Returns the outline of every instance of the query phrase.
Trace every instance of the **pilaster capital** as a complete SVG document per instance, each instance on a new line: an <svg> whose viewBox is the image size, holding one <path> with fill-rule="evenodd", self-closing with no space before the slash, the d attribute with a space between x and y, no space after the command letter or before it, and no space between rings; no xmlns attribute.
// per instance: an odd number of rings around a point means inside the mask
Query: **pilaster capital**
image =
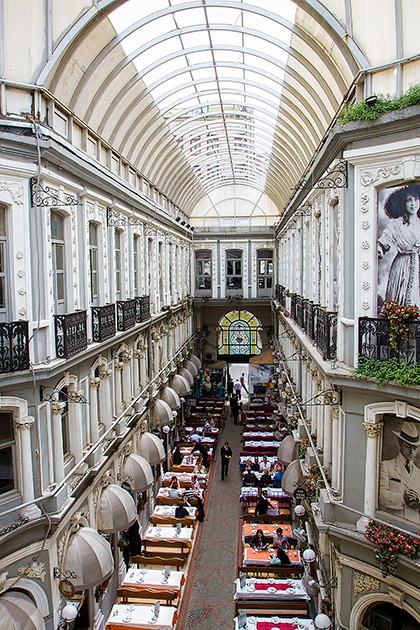
<svg viewBox="0 0 420 630"><path fill-rule="evenodd" d="M99 378L102 380L108 380L111 376L111 370L100 370L99 373Z"/></svg>
<svg viewBox="0 0 420 630"><path fill-rule="evenodd" d="M55 401L51 406L52 414L60 417L66 405L66 403L64 402Z"/></svg>
<svg viewBox="0 0 420 630"><path fill-rule="evenodd" d="M97 390L99 387L100 382L100 378L99 377L95 377L90 379L89 383L92 390Z"/></svg>
<svg viewBox="0 0 420 630"><path fill-rule="evenodd" d="M124 353L122 359L124 365L129 365L132 359L132 358L128 353Z"/></svg>
<svg viewBox="0 0 420 630"><path fill-rule="evenodd" d="M121 372L123 368L124 364L123 362L116 361L115 364L115 369L117 372Z"/></svg>
<svg viewBox="0 0 420 630"><path fill-rule="evenodd" d="M339 408L337 405L333 405L330 407L331 411L331 417L335 419L338 419L339 415Z"/></svg>
<svg viewBox="0 0 420 630"><path fill-rule="evenodd" d="M34 417L30 416L25 416L27 417L23 417L15 418L15 428L18 430L27 430L31 429L31 428L34 423Z"/></svg>
<svg viewBox="0 0 420 630"><path fill-rule="evenodd" d="M376 439L377 438L381 435L382 428L384 423L380 422L375 424L364 422L363 423L363 427L365 431L367 437L370 438Z"/></svg>
<svg viewBox="0 0 420 630"><path fill-rule="evenodd" d="M72 391L68 391L68 398L70 402L77 402L75 403L81 402L84 397L84 391L82 390L76 390Z"/></svg>

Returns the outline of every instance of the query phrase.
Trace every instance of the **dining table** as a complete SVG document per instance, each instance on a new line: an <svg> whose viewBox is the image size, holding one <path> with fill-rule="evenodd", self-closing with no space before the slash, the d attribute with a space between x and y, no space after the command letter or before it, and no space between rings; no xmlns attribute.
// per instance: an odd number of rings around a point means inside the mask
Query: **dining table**
<svg viewBox="0 0 420 630"><path fill-rule="evenodd" d="M161 487L158 492L156 496L156 500L157 504L164 505L178 505L182 503L182 495L184 491L183 487L179 492L180 496L178 497L169 497L169 487ZM203 489L197 490L194 489L195 495L203 500Z"/></svg>
<svg viewBox="0 0 420 630"><path fill-rule="evenodd" d="M179 598L183 584L185 583L185 576L183 571L175 571L171 570L170 574L166 578L165 571L158 569L130 568L127 572L122 582L121 587L140 591L149 589L176 592Z"/></svg>
<svg viewBox="0 0 420 630"><path fill-rule="evenodd" d="M201 488L205 488L207 484L207 474L197 474L186 472L175 472L171 471L164 474L162 482L163 486L169 486L173 477L176 477L181 487L188 485L192 486L194 482L192 477L197 476Z"/></svg>
<svg viewBox="0 0 420 630"><path fill-rule="evenodd" d="M313 630L315 627L314 623L312 619L271 616L252 616L248 615L246 618L246 626L239 626L239 617L235 617L235 630L240 630L244 627L248 630Z"/></svg>
<svg viewBox="0 0 420 630"><path fill-rule="evenodd" d="M156 505L153 512L151 516L154 517L163 517L167 516L175 518L176 505ZM189 514L188 518L194 518L195 520L196 514L196 507L189 507L185 506Z"/></svg>
<svg viewBox="0 0 420 630"><path fill-rule="evenodd" d="M246 578L244 583L238 578L235 582L236 591L233 599L245 599L254 600L258 599L305 600L311 600L303 586L302 580L294 579L255 578Z"/></svg>
<svg viewBox="0 0 420 630"><path fill-rule="evenodd" d="M267 487L266 490L269 501L274 505L274 501L276 501L276 509L290 509L291 503L291 497L285 493L281 488ZM258 502L261 489L254 486L245 486L241 488L240 499L243 504L244 509L250 507L255 507ZM266 513L270 515L271 511Z"/></svg>
<svg viewBox="0 0 420 630"><path fill-rule="evenodd" d="M128 628L135 628L148 630L153 628L159 630L173 630L177 619L177 608L170 606L161 606L157 619L154 618L154 605L132 604L115 604L112 608L106 624L106 630L125 630Z"/></svg>
<svg viewBox="0 0 420 630"><path fill-rule="evenodd" d="M265 565L270 566L270 555L274 554L273 549L268 549L259 551L251 548L252 547L244 547L244 566L255 565ZM285 550L285 552L288 556L292 565L302 565L300 550ZM272 566L283 566L287 567L288 565L275 564Z"/></svg>
<svg viewBox="0 0 420 630"><path fill-rule="evenodd" d="M271 544L276 534L276 529L281 528L284 536L291 538L293 537L290 525L282 524L277 524L265 522L266 523L244 523L242 535L243 535L243 542L248 542L256 533L258 529L262 529L263 533Z"/></svg>
<svg viewBox="0 0 420 630"><path fill-rule="evenodd" d="M163 546L165 542L172 543L178 543L191 547L194 534L194 531L192 527L181 527L179 534L176 527L162 525L164 526L157 526L149 525L142 537L142 541L148 542L161 542Z"/></svg>

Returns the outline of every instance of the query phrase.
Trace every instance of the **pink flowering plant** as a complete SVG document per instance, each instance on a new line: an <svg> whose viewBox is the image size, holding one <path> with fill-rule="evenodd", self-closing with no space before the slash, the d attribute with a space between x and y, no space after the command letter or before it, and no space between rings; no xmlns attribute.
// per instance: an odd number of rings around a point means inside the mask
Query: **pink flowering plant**
<svg viewBox="0 0 420 630"><path fill-rule="evenodd" d="M305 481L305 488L307 492L308 500L312 501L316 499L317 491L321 488L325 488L325 485L320 468L317 464L313 464L309 469L309 473ZM324 468L324 473L329 484L331 483L331 479Z"/></svg>
<svg viewBox="0 0 420 630"><path fill-rule="evenodd" d="M389 526L370 520L366 528L365 537L376 545L374 551L376 559L384 577L388 575L395 575L397 572L397 558L398 554L402 554L414 559L420 554L420 539L405 534Z"/></svg>
<svg viewBox="0 0 420 630"><path fill-rule="evenodd" d="M390 324L389 340L392 348L398 353L398 341L408 339L409 330L408 323L410 321L419 318L420 310L416 305L409 305L405 306L401 305L394 299L383 302L384 304L380 312L380 316L388 319Z"/></svg>

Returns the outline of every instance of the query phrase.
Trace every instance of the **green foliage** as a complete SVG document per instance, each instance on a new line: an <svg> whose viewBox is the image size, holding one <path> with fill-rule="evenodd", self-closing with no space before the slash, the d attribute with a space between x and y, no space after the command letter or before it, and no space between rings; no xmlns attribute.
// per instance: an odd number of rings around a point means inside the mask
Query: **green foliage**
<svg viewBox="0 0 420 630"><path fill-rule="evenodd" d="M374 120L378 118L383 114L388 112L405 108L413 105L420 104L420 83L409 89L406 93L399 97L393 98L387 96L379 95L377 103L372 106L365 105L365 102L357 102L349 105L337 122L343 123L360 120Z"/></svg>
<svg viewBox="0 0 420 630"><path fill-rule="evenodd" d="M371 377L375 378L375 384L379 386L385 383L394 382L400 385L414 385L420 386L420 364L409 365L404 361L400 361L395 357L384 361L371 359L359 359L358 367L351 372L358 377L365 378Z"/></svg>

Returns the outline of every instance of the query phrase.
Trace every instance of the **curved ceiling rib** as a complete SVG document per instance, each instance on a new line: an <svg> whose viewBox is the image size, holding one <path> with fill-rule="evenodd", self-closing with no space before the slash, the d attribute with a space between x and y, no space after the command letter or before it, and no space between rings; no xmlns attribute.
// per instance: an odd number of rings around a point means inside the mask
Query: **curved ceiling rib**
<svg viewBox="0 0 420 630"><path fill-rule="evenodd" d="M256 0L251 3L235 0L155 0L151 14L144 0L111 1L98 0L95 20L90 9L67 34L39 78L62 102L189 214L205 195L219 187L239 184L252 187L268 196L280 211L303 173L358 69L367 63L363 55L335 17L317 0Z"/></svg>

